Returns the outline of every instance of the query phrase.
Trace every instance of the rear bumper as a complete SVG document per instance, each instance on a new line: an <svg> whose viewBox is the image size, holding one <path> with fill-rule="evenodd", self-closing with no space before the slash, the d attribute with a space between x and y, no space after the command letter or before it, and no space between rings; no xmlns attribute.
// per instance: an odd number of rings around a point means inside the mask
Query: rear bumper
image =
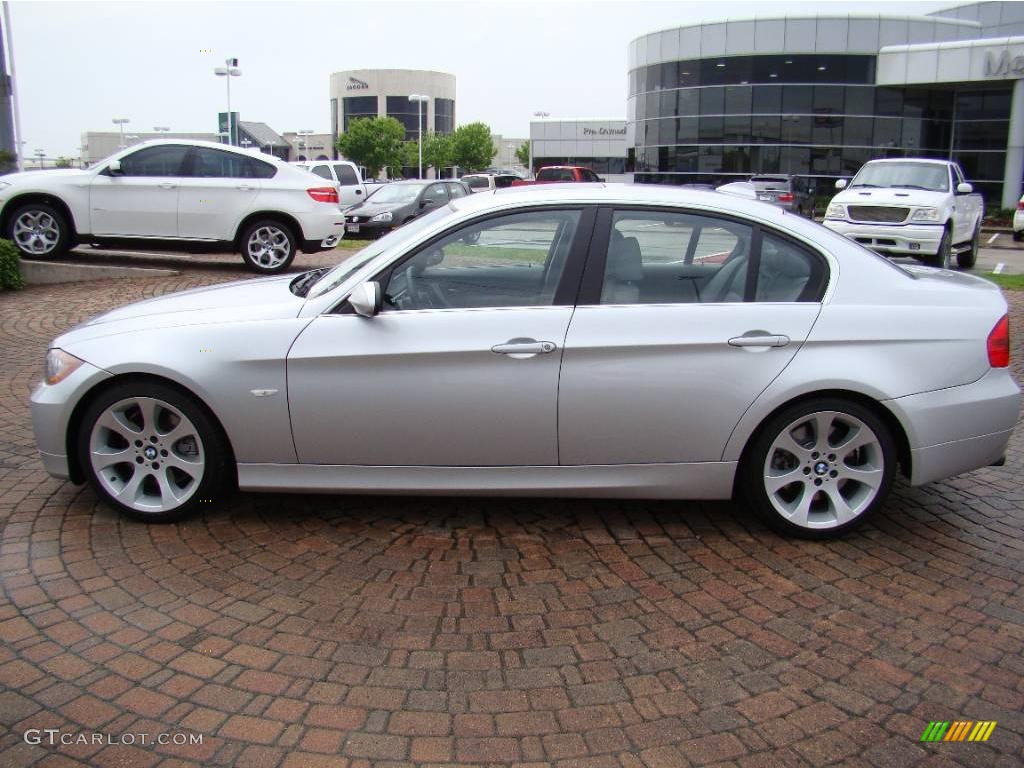
<svg viewBox="0 0 1024 768"><path fill-rule="evenodd" d="M326 204L322 204L323 210L299 214L296 216L302 229L300 248L304 253L310 253L334 247L344 234L344 215L340 206L333 206Z"/></svg>
<svg viewBox="0 0 1024 768"><path fill-rule="evenodd" d="M994 369L972 384L898 398L884 403L896 414L907 430L912 458L911 484L918 485L938 480L994 464L1005 454L1011 434L1018 420L1021 396L1020 390L1006 369Z"/></svg>
<svg viewBox="0 0 1024 768"><path fill-rule="evenodd" d="M840 220L828 219L823 222L824 226L878 252L915 256L928 255L936 255L945 228L939 224L872 224L856 223Z"/></svg>

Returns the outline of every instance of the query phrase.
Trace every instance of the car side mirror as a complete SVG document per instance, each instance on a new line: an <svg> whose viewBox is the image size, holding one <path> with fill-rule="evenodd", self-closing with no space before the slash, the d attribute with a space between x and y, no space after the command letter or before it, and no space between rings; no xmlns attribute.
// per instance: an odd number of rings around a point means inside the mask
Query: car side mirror
<svg viewBox="0 0 1024 768"><path fill-rule="evenodd" d="M962 182L957 185L956 190L958 194L969 194L973 192L973 187L970 183Z"/></svg>
<svg viewBox="0 0 1024 768"><path fill-rule="evenodd" d="M846 179L838 179L835 183L835 190L842 190L846 188L848 183Z"/></svg>
<svg viewBox="0 0 1024 768"><path fill-rule="evenodd" d="M348 301L356 313L364 317L372 317L379 313L382 307L383 296L380 284L376 282L370 281L358 285L350 295Z"/></svg>
<svg viewBox="0 0 1024 768"><path fill-rule="evenodd" d="M108 172L112 175L118 175L122 174L121 161L116 159L110 162L107 167Z"/></svg>

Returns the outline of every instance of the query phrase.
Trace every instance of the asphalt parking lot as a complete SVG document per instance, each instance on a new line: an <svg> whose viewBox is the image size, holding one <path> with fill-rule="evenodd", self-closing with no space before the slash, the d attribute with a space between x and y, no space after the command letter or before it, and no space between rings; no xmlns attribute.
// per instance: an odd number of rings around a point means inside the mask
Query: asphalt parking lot
<svg viewBox="0 0 1024 768"><path fill-rule="evenodd" d="M181 270L180 276L35 286L0 300L0 766L186 766L553 765L569 768L684 766L1020 766L1024 746L1024 430L1014 435L1005 465L916 489L899 482L886 509L870 524L839 542L819 543L782 539L734 504L260 495L245 494L178 525L148 526L119 518L98 503L92 491L48 478L36 457L26 404L49 339L89 315L146 296L248 276L235 256L158 260ZM997 721L987 743L920 742L925 727L933 721ZM1024 379L1024 293L1010 293L1014 373ZM203 743L142 745L141 734L201 735ZM70 744L28 743L24 735L47 729L72 736ZM1024 272L1018 251L990 249L982 257L1012 260ZM337 259L323 254L298 258L294 271ZM73 737L104 733L100 744Z"/></svg>

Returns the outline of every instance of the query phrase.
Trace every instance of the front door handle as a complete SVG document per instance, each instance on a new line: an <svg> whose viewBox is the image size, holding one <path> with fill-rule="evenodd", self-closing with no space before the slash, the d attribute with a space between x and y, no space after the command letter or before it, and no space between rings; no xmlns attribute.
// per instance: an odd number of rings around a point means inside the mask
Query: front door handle
<svg viewBox="0 0 1024 768"><path fill-rule="evenodd" d="M241 191L251 191L255 189L255 187L251 185L244 184L236 186L238 187L236 188Z"/></svg>
<svg viewBox="0 0 1024 768"><path fill-rule="evenodd" d="M789 344L791 340L788 336L779 334L769 334L765 332L758 331L756 332L749 332L741 336L732 338L727 341L729 345L737 347L783 347Z"/></svg>
<svg viewBox="0 0 1024 768"><path fill-rule="evenodd" d="M158 186L163 189L172 189L176 188L177 184L170 182L160 182Z"/></svg>
<svg viewBox="0 0 1024 768"><path fill-rule="evenodd" d="M530 338L514 338L505 343L492 346L491 351L496 354L502 354L518 359L522 359L540 354L547 354L553 352L557 345L550 341L540 341Z"/></svg>

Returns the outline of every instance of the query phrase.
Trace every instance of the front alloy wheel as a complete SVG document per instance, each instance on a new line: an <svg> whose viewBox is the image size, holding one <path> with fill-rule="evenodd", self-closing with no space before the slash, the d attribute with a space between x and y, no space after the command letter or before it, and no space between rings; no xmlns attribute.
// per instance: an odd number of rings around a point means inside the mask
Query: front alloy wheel
<svg viewBox="0 0 1024 768"><path fill-rule="evenodd" d="M91 404L85 414L79 440L79 455L94 487L111 504L135 518L155 522L165 522L179 518L203 501L211 501L225 475L225 450L218 432L191 400L174 390L159 384L140 384L115 386Z"/></svg>
<svg viewBox="0 0 1024 768"><path fill-rule="evenodd" d="M748 499L772 526L784 532L811 538L821 538L838 535L858 525L883 502L890 488L895 464L895 445L885 424L867 409L855 403L839 401L813 401L782 412L763 430L752 452L745 480Z"/></svg>
<svg viewBox="0 0 1024 768"><path fill-rule="evenodd" d="M69 238L68 228L62 216L52 207L42 203L26 205L15 211L10 220L8 236L22 254L27 257L46 257L60 254L67 249Z"/></svg>
<svg viewBox="0 0 1024 768"><path fill-rule="evenodd" d="M296 245L294 237L287 227L279 223L271 221L262 221L250 226L242 237L242 255L247 264L256 271L266 274L274 274L283 271L290 265L296 254Z"/></svg>

